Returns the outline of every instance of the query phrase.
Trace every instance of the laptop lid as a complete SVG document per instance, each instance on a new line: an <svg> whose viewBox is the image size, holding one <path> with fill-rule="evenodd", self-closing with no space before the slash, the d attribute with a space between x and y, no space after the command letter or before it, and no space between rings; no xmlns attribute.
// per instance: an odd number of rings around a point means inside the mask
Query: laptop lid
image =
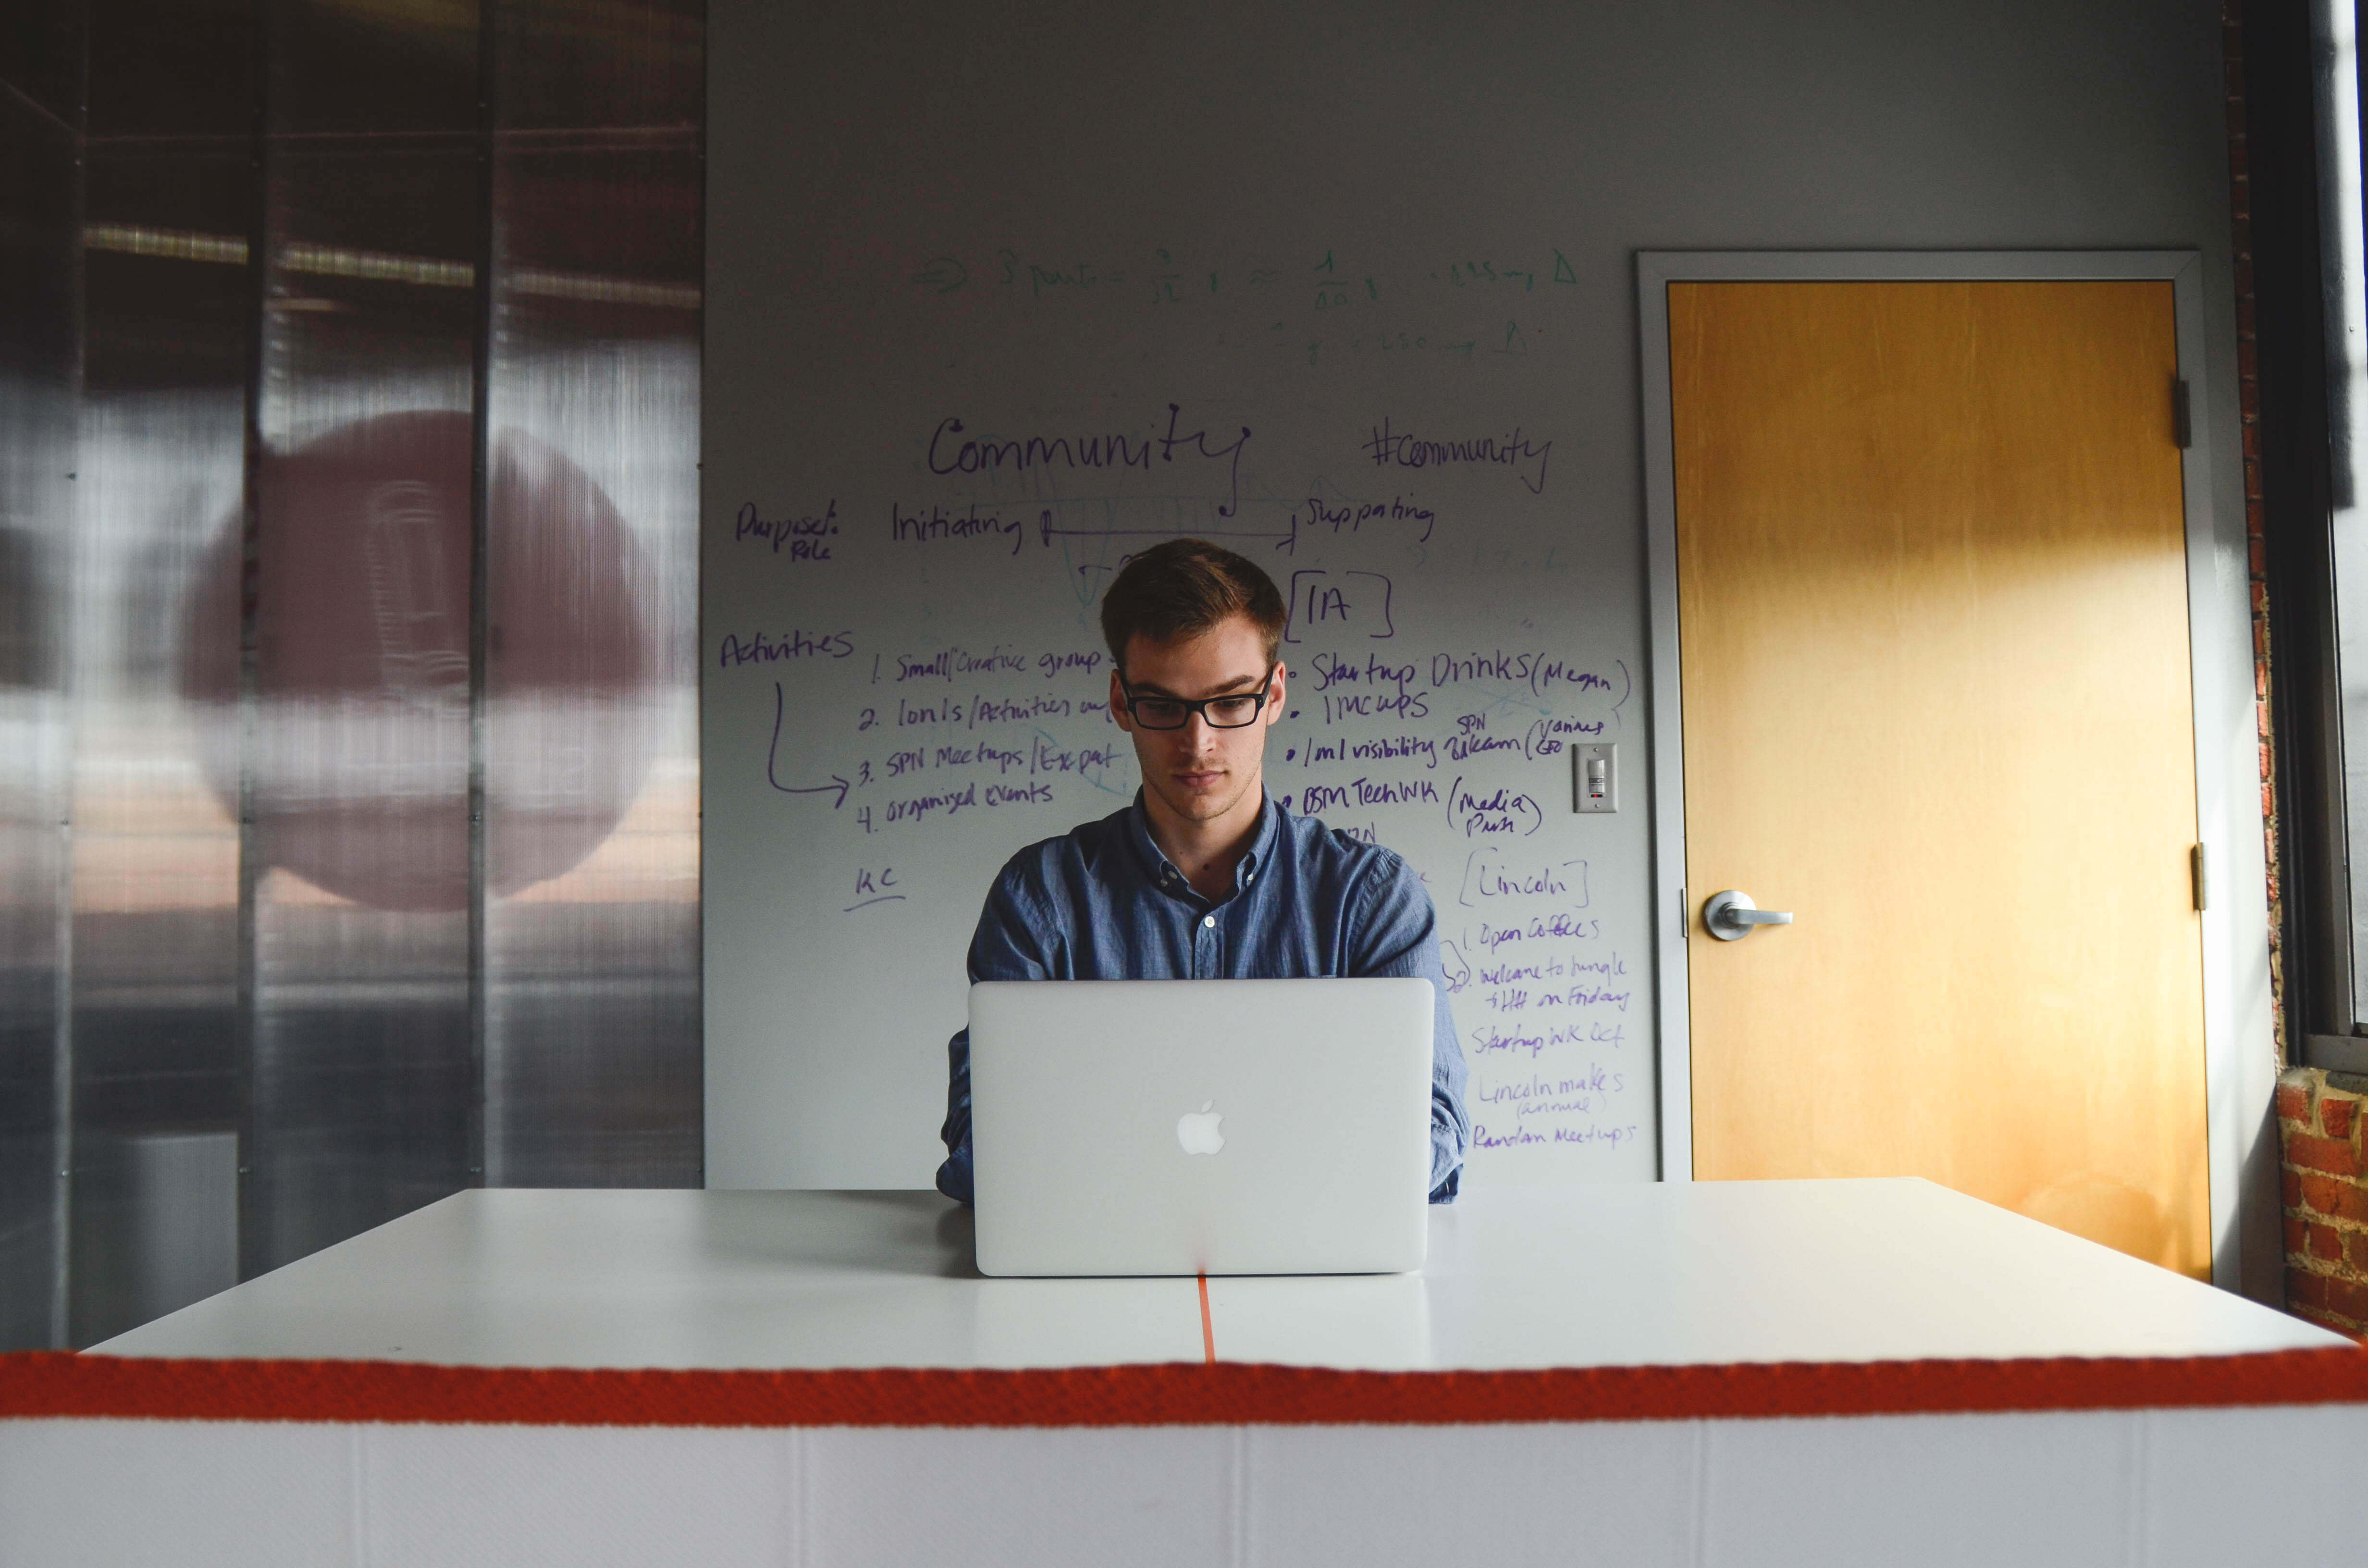
<svg viewBox="0 0 2368 1568"><path fill-rule="evenodd" d="M970 988L971 1078L977 1261L989 1276L1390 1272L1419 1268L1427 1244L1433 990L1426 979L1272 980L981 983Z"/></svg>

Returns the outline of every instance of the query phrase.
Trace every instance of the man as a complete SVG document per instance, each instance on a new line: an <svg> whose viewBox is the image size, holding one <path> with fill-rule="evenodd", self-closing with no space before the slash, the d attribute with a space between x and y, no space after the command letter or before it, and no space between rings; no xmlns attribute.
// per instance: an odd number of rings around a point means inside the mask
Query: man
<svg viewBox="0 0 2368 1568"><path fill-rule="evenodd" d="M1137 556L1111 582L1100 616L1113 664L1109 697L1114 719L1132 736L1144 784L1131 806L1022 851L1007 863L988 895L967 958L971 981L1410 976L1429 979L1436 991L1431 1132L1431 1201L1452 1200L1470 1133L1462 1101L1465 1070L1446 996L1432 904L1418 877L1396 854L1287 813L1262 788L1266 733L1283 713L1287 672L1277 657L1287 609L1271 579L1247 559L1203 541L1176 539ZM939 1189L966 1203L973 1197L967 1029L950 1040L951 1081Z"/></svg>

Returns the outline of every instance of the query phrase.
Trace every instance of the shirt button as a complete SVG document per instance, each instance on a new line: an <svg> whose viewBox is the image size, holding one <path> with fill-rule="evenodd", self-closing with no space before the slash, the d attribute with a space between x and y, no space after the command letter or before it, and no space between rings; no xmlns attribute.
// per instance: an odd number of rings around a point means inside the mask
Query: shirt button
<svg viewBox="0 0 2368 1568"><path fill-rule="evenodd" d="M1204 915L1203 922L1204 927L1213 928L1216 923L1212 915Z"/></svg>

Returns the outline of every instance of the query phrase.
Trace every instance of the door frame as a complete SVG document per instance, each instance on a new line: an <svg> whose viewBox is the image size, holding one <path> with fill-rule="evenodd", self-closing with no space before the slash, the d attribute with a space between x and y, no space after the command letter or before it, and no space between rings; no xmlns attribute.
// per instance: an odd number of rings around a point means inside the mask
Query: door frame
<svg viewBox="0 0 2368 1568"><path fill-rule="evenodd" d="M2182 453L2198 827L2208 869L2203 937L2207 1137L2214 1283L2280 1301L2282 1256L2256 1239L2248 1269L2248 1231L2275 1235L2276 1131L2270 1114L2275 1077L2269 966L2265 854L2246 529L2235 404L2217 396L2223 382L2234 392L2233 364L2208 352L2203 256L2192 249L2066 252L1637 252L1649 619L1647 670L1660 1179L1691 1180L1692 1139L1677 541L1667 286L1679 281L2169 280L2173 286L2178 371L2190 387L2191 442ZM2221 456L2231 494L2216 494L2214 455ZM2215 319L2211 328L2225 339L2231 323Z"/></svg>

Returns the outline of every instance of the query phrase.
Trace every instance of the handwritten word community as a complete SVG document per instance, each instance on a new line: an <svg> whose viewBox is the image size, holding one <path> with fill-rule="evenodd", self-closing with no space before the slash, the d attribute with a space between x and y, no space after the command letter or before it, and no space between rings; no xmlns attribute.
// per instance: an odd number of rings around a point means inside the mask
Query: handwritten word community
<svg viewBox="0 0 2368 1568"><path fill-rule="evenodd" d="M1518 426L1504 437L1484 437L1455 440L1426 439L1409 432L1395 432L1386 416L1362 446L1375 466L1414 469L1447 466L1501 466L1515 469L1518 480L1533 494L1543 494L1553 441L1539 443L1525 438ZM1534 460L1534 475L1527 470Z"/></svg>
<svg viewBox="0 0 2368 1568"><path fill-rule="evenodd" d="M1169 403L1165 434L1144 437L1122 431L1070 435L1023 434L1004 438L954 439L964 436L967 428L959 417L941 418L928 442L927 460L929 472L939 476L1021 474L1038 469L1152 471L1154 460L1172 465L1179 456L1228 462L1229 500L1216 507L1219 517L1232 517L1238 508L1240 456L1253 431L1245 425L1232 443L1213 445L1207 428L1180 435L1181 405Z"/></svg>

